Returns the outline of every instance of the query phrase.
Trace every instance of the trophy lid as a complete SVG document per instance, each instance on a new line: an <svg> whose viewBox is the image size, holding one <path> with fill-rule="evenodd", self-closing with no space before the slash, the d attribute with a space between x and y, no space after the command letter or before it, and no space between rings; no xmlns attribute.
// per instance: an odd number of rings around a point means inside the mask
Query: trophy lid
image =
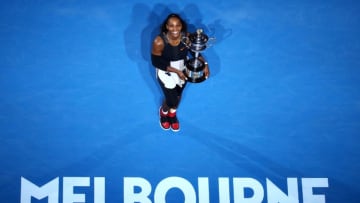
<svg viewBox="0 0 360 203"><path fill-rule="evenodd" d="M191 43L191 49L194 51L201 51L205 49L206 48L206 44L208 40L208 36L205 34L204 34L202 29L197 29L196 32L189 35L189 39Z"/></svg>
<svg viewBox="0 0 360 203"><path fill-rule="evenodd" d="M189 35L189 40L190 38L191 43L195 43L206 44L206 43L208 40L208 36L205 34L204 34L202 29L197 29L196 32Z"/></svg>

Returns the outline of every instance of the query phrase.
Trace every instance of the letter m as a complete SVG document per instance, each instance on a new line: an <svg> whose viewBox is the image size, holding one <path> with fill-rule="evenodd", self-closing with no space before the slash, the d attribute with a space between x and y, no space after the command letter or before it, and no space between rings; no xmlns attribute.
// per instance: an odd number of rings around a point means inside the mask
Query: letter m
<svg viewBox="0 0 360 203"><path fill-rule="evenodd" d="M59 191L59 179L58 177L54 179L46 184L40 187L39 187L26 179L22 177L21 178L21 203L31 203L31 197L33 197L39 200L48 197L48 203L58 203Z"/></svg>

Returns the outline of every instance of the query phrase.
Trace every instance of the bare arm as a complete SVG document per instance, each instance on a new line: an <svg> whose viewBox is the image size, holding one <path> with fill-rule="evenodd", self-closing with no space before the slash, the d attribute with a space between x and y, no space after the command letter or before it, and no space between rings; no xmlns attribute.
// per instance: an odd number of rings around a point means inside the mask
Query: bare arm
<svg viewBox="0 0 360 203"><path fill-rule="evenodd" d="M201 56L199 58L205 65L204 72L206 79L210 76L210 71L208 65L208 64L204 58L205 57Z"/></svg>

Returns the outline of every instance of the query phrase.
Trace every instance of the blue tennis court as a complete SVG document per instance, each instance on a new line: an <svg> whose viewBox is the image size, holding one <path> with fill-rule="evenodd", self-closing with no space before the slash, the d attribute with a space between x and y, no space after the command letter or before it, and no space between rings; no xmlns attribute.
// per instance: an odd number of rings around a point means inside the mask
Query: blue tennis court
<svg viewBox="0 0 360 203"><path fill-rule="evenodd" d="M187 0L177 2L140 0L136 1L25 1L15 0L2 3L0 10L0 160L0 201L6 203L82 202L107 203L123 202L214 203L244 202L299 203L360 203L360 145L359 141L360 121L360 1L238 1L200 0L195 2ZM163 131L159 125L158 111L163 95L155 77L155 70L150 61L151 42L159 32L159 26L168 14L173 12L178 13L188 22L190 32L202 28L208 36L217 38L202 54L208 59L211 77L203 83L188 83L178 112L181 128L179 132Z"/></svg>

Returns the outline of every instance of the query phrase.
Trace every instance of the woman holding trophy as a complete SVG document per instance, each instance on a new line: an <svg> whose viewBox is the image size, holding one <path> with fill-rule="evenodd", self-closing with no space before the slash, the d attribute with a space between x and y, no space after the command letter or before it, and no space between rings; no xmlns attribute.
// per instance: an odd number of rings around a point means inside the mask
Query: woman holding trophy
<svg viewBox="0 0 360 203"><path fill-rule="evenodd" d="M200 63L202 65L201 72L203 78L209 77L209 69L206 61L201 55L192 49L188 39L190 35L187 31L187 25L183 19L178 14L169 14L162 24L159 35L155 38L152 45L151 58L153 66L156 68L157 78L164 95L164 100L159 110L160 120L160 126L165 130L180 131L180 126L176 115L178 106L180 102L182 93L186 85L187 81L193 82L192 78L186 73L190 72L186 70L186 66L190 54L196 57L196 64Z"/></svg>

